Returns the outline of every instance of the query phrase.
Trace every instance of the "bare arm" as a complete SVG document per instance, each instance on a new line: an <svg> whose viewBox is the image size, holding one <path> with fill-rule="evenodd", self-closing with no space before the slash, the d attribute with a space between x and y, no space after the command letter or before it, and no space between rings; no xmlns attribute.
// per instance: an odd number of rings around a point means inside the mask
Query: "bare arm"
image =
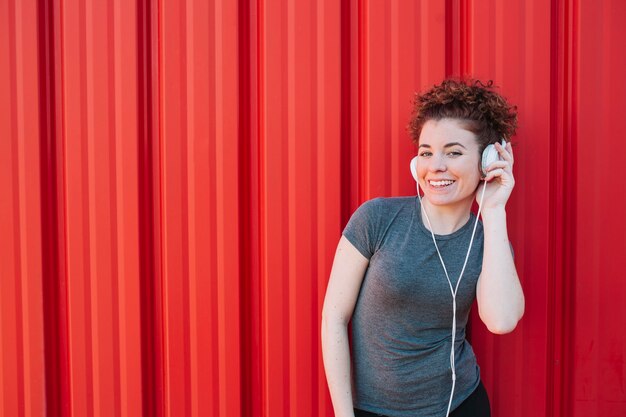
<svg viewBox="0 0 626 417"><path fill-rule="evenodd" d="M325 297L322 313L322 327L321 331L322 351L326 376L336 417L354 417L351 381L349 341L347 327L352 316L363 278L369 262L343 235L338 244Z"/></svg>
<svg viewBox="0 0 626 417"><path fill-rule="evenodd" d="M496 144L496 148L503 160L491 164L487 171L486 182L492 181L487 187L482 207L484 235L484 247L482 271L477 284L477 300L481 319L492 333L503 334L513 331L524 312L525 301L521 285L517 273L510 248L507 229L505 205L515 184L512 169L514 161L513 156L513 150L509 142L504 149L500 144Z"/></svg>
<svg viewBox="0 0 626 417"><path fill-rule="evenodd" d="M477 298L480 318L492 333L503 334L513 331L524 312L525 301L521 285L517 274L509 244L506 225L506 213L503 207L486 213L483 218L484 240L483 268L477 284Z"/></svg>

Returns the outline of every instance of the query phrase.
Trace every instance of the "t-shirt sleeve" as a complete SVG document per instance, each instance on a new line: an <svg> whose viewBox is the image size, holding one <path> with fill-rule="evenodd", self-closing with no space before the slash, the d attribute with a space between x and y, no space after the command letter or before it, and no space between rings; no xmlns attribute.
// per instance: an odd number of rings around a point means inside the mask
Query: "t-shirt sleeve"
<svg viewBox="0 0 626 417"><path fill-rule="evenodd" d="M381 215L380 210L380 199L378 198L363 203L352 215L342 233L363 256L370 259L377 250L379 242L379 227Z"/></svg>

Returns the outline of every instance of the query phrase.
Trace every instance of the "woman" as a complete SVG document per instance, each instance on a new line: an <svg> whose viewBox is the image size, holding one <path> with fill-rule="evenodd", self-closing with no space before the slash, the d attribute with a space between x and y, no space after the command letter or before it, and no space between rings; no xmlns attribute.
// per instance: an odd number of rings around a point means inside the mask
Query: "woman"
<svg viewBox="0 0 626 417"><path fill-rule="evenodd" d="M395 417L464 416L481 417L490 415L489 400L480 380L479 369L471 347L465 338L465 330L472 301L477 298L480 318L492 333L503 334L512 331L524 312L524 297L515 267L507 233L505 205L514 186L512 147L499 145L500 139L512 137L516 127L517 113L494 89L491 82L445 80L442 84L417 97L409 131L419 150L414 174L425 197L376 198L361 205L348 222L338 245L322 311L322 343L324 364L336 417L382 416ZM481 153L492 143L501 159L491 163L481 172ZM480 203L482 225L470 210L475 199ZM347 329L350 320L352 324L352 352L349 345Z"/></svg>

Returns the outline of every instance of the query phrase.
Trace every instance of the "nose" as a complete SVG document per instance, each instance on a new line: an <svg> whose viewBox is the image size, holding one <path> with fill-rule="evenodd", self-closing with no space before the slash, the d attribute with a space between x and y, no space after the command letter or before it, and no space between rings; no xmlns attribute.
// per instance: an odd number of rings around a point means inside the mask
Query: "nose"
<svg viewBox="0 0 626 417"><path fill-rule="evenodd" d="M445 158L441 155L437 153L438 154L433 154L431 158L429 160L429 169L431 172L435 172L446 171L447 167L445 163Z"/></svg>

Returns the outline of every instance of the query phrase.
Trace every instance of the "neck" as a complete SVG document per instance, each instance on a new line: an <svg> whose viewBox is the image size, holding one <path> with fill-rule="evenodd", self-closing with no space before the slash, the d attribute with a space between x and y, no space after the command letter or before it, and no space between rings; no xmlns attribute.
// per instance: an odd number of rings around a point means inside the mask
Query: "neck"
<svg viewBox="0 0 626 417"><path fill-rule="evenodd" d="M424 208L421 212L422 222L429 231L432 226L432 232L439 235L444 235L453 233L466 224L470 217L470 211L473 200L472 198L465 202L460 203L453 206L440 206L432 205L426 197L422 197L421 201ZM424 213L424 209L430 221L430 225Z"/></svg>

